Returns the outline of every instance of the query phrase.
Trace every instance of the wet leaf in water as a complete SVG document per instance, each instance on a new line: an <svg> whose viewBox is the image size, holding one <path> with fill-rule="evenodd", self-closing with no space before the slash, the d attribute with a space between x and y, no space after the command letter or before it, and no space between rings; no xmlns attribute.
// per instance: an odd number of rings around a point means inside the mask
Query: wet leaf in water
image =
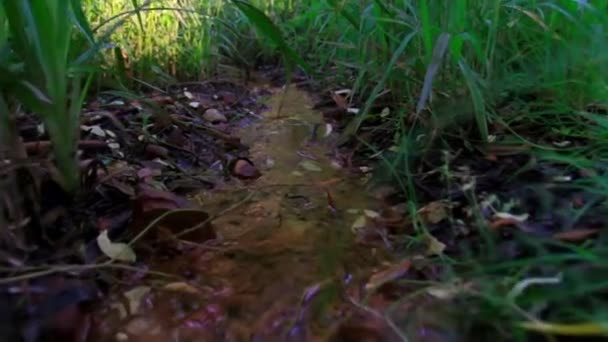
<svg viewBox="0 0 608 342"><path fill-rule="evenodd" d="M322 169L318 164L313 161L309 160L303 160L300 164L301 167L308 171L315 172L320 172L323 170Z"/></svg>
<svg viewBox="0 0 608 342"><path fill-rule="evenodd" d="M123 261L132 262L136 261L136 256L134 252L127 244L123 243L115 243L110 240L108 236L108 231L104 230L97 238L97 242L100 249L105 255L112 259Z"/></svg>
<svg viewBox="0 0 608 342"><path fill-rule="evenodd" d="M389 282L397 279L405 275L409 270L412 264L410 260L408 259L402 261L397 264L392 265L386 269L371 276L368 282L365 286L366 291L371 291L376 289L381 286Z"/></svg>
<svg viewBox="0 0 608 342"><path fill-rule="evenodd" d="M581 228L560 232L553 235L553 238L561 241L568 242L580 242L585 240L595 235L599 232L599 229L594 229Z"/></svg>

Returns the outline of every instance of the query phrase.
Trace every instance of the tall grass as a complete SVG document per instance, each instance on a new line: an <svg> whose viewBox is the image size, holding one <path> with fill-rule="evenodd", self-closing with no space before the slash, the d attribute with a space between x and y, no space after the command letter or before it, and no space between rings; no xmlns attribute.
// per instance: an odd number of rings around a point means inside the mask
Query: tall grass
<svg viewBox="0 0 608 342"><path fill-rule="evenodd" d="M133 16L111 35L110 40L119 50L121 56L117 59L113 53L106 53L106 61L115 67L112 71L116 72L118 67L125 64L128 76L157 84L178 79L203 79L211 77L223 77L225 73L232 69L242 69L248 72L262 56L275 57L279 54L267 45L260 44L260 38L272 40L268 33L280 31L270 31L257 35L254 27L263 17L251 22L245 12L248 8L259 9L278 18L288 17L294 5L292 1L250 1L198 0L156 0L148 2L137 16ZM143 3L142 1L109 0L105 1L84 0L86 14L93 28L97 28L101 32L113 22L119 19L121 13L129 13Z"/></svg>
<svg viewBox="0 0 608 342"><path fill-rule="evenodd" d="M78 1L61 1L53 0L33 1L21 0L19 1L3 1L0 13L1 44L0 66L2 73L2 90L0 94L0 115L2 119L2 134L7 138L4 143L18 143L14 125L13 112L10 103L18 103L41 117L49 134L53 141L54 153L61 181L67 190L73 191L78 185L78 166L76 158L76 149L78 140L80 108L84 100L91 70L87 70L86 59L79 58L95 45L90 29L83 15ZM74 44L74 34L86 36L81 41L88 45ZM11 145L16 149L18 145Z"/></svg>

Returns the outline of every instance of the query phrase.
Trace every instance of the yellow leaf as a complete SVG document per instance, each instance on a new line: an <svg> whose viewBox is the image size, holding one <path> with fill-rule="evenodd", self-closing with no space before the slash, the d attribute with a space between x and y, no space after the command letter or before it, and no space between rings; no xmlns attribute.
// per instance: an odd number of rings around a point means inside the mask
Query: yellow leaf
<svg viewBox="0 0 608 342"><path fill-rule="evenodd" d="M427 250L427 255L437 255L442 254L446 247L446 245L432 236L429 236L429 238Z"/></svg>
<svg viewBox="0 0 608 342"><path fill-rule="evenodd" d="M133 262L136 261L136 256L134 252L130 247L130 246L124 243L114 243L109 239L107 230L104 230L97 238L97 243L101 251L107 256L112 259L123 261Z"/></svg>
<svg viewBox="0 0 608 342"><path fill-rule="evenodd" d="M164 286L163 289L170 291L180 292L192 294L199 294L200 292L198 289L184 282L173 282L175 283L170 283Z"/></svg>
<svg viewBox="0 0 608 342"><path fill-rule="evenodd" d="M570 324L549 323L540 321L536 322L532 321L532 322L519 323L524 329L540 332L562 335L573 336L608 336L608 322L594 322Z"/></svg>

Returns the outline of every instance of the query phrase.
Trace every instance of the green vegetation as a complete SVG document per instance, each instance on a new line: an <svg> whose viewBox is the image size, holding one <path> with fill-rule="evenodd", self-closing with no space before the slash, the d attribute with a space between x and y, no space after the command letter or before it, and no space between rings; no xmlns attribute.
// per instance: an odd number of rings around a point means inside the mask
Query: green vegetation
<svg viewBox="0 0 608 342"><path fill-rule="evenodd" d="M56 164L66 189L75 190L79 182L77 151L80 110L95 80L107 87L138 90L152 86L161 88L177 80L203 80L238 73L248 76L259 64L280 63L287 72L306 72L318 89L349 89L348 106L358 113L343 116L342 143L361 146L358 155L376 158L382 170L377 176L398 185L405 195L416 236L401 237L403 245L419 245L432 233L417 213L428 199L422 199L417 183L420 173L438 173L445 198L453 185L465 186L455 169L467 163L458 161L456 147L470 154L490 156L496 145L522 148L535 156L533 164L519 165L514 172L524 172L538 163L549 163L573 173L607 167L608 149L608 0L583 1L555 0L426 0L371 0L247 1L193 0L123 1L3 0L0 9L0 131L3 145L13 147L0 152L2 158L24 158L15 127L15 114L21 107L40 116L53 143ZM481 237L469 255L442 255L434 261L446 269L442 284L457 289L456 280L476 284L457 305L478 307L467 314L466 333L482 328L503 338L526 338L519 328L513 337L511 329L525 321L535 330L559 329L558 325L542 325L535 317L541 314L547 322L591 324L565 327L569 335L606 335L606 303L600 299L608 288L606 280L608 248L601 238L576 245L518 232L512 234L524 257L505 261L498 246L500 239L479 216L471 229ZM604 170L559 187L579 189L602 197L608 193L608 181ZM487 210L470 183L463 197L475 213ZM523 204L510 205L507 198L500 198L492 206L527 211ZM568 213L581 218L591 206L583 206Z"/></svg>

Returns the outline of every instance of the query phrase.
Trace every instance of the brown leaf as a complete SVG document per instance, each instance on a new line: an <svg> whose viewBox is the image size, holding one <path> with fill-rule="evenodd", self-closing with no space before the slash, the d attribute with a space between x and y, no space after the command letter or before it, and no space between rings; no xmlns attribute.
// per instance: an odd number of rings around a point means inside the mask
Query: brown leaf
<svg viewBox="0 0 608 342"><path fill-rule="evenodd" d="M335 93L332 93L332 98L336 104L340 109L347 110L348 108L348 102L346 98L345 97Z"/></svg>
<svg viewBox="0 0 608 342"><path fill-rule="evenodd" d="M158 94L148 99L159 105L164 105L173 104L174 102L173 98L169 96L160 94Z"/></svg>
<svg viewBox="0 0 608 342"><path fill-rule="evenodd" d="M146 146L144 151L147 158L151 159L158 158L166 158L169 156L169 152L167 148L158 145L152 144L150 144Z"/></svg>
<svg viewBox="0 0 608 342"><path fill-rule="evenodd" d="M168 135L166 140L168 144L174 145L180 147L182 147L187 144L188 140L188 138L184 133L179 127L174 127Z"/></svg>
<svg viewBox="0 0 608 342"><path fill-rule="evenodd" d="M114 177L108 179L103 182L104 185L112 187L129 197L133 197L135 196L135 192L134 188L130 185L121 181Z"/></svg>
<svg viewBox="0 0 608 342"><path fill-rule="evenodd" d="M432 224L436 224L447 218L449 213L447 204L441 201L435 201L429 203L419 210L419 214L421 214L425 222Z"/></svg>
<svg viewBox="0 0 608 342"><path fill-rule="evenodd" d="M409 270L411 266L411 261L408 259L406 259L397 264L392 265L386 269L380 272L373 275L365 286L365 289L368 291L376 289L384 284L397 279L405 275Z"/></svg>
<svg viewBox="0 0 608 342"><path fill-rule="evenodd" d="M520 222L515 219L511 218L498 218L491 222L489 226L491 230L499 230L499 229L507 226L518 227L520 223Z"/></svg>
<svg viewBox="0 0 608 342"><path fill-rule="evenodd" d="M580 242L585 240L597 234L601 230L599 229L580 228L576 229L560 232L553 235L553 238L561 241L568 242Z"/></svg>
<svg viewBox="0 0 608 342"><path fill-rule="evenodd" d="M253 163L246 159L238 159L234 164L234 166L232 170L232 174L236 177L240 179L257 179L262 175Z"/></svg>
<svg viewBox="0 0 608 342"><path fill-rule="evenodd" d="M160 176L162 173L160 170L156 169L151 169L146 167L139 170L138 170L137 174L138 178L145 180L148 179L152 178L156 176Z"/></svg>
<svg viewBox="0 0 608 342"><path fill-rule="evenodd" d="M238 102L238 98L233 92L227 91L221 91L216 94L222 99L222 100L226 105L231 106L237 103Z"/></svg>
<svg viewBox="0 0 608 342"><path fill-rule="evenodd" d="M189 294L193 294L197 295L201 294L201 291L195 287L187 283L183 282L174 282L168 284L163 287L164 290L169 291L180 292Z"/></svg>
<svg viewBox="0 0 608 342"><path fill-rule="evenodd" d="M200 228L180 237L186 240L200 242L215 238L215 233L211 225L207 222L209 215L201 210L194 210L192 204L185 199L172 193L158 190L146 185L140 186L138 195L133 202L133 226L136 231L140 231L148 226L153 220L170 210L192 208L193 210L170 215L161 220L153 231L148 233L154 238L158 237L158 231L163 231L169 235L178 235L189 229L204 223Z"/></svg>

